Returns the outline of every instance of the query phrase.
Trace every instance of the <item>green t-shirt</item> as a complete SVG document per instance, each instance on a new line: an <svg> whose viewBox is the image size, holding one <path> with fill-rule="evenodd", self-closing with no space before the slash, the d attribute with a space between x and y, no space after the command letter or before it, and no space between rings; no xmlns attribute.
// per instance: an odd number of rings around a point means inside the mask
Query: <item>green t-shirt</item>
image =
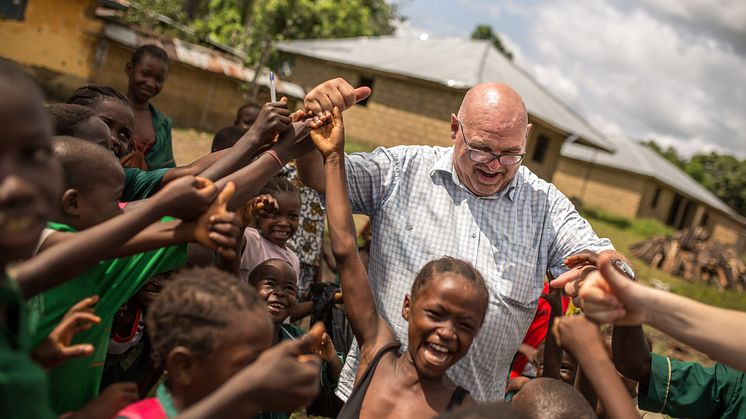
<svg viewBox="0 0 746 419"><path fill-rule="evenodd" d="M28 324L28 320L20 292L15 281L4 271L0 286L0 418L54 418L58 416L52 411L49 399L49 390L45 372L30 358L31 346Z"/></svg>
<svg viewBox="0 0 746 419"><path fill-rule="evenodd" d="M135 168L125 168L125 184L122 196L120 202L130 202L148 198L157 192L160 188L165 173L171 169L167 168L147 171Z"/></svg>
<svg viewBox="0 0 746 419"><path fill-rule="evenodd" d="M744 373L718 363L711 367L705 367L695 362L683 362L653 353L652 357L650 379L649 383L640 383L638 399L638 404L641 409L662 413L675 417L698 418L723 418L746 419L746 383Z"/></svg>
<svg viewBox="0 0 746 419"><path fill-rule="evenodd" d="M95 313L102 319L99 324L86 331L77 334L73 340L73 344L86 342L94 345L94 354L89 357L78 358L70 360L53 369L49 374L52 404L56 412L61 413L77 410L98 395L100 382L107 351L109 337L114 316L119 307L132 297L151 276L185 265L187 254L187 245L183 244L126 257L102 261L98 265L54 288L38 295L27 302L27 306L39 321L33 328L32 344L37 345L57 325L70 307L86 297L97 295L101 298L95 307ZM75 231L65 224L49 223L49 228L60 231Z"/></svg>
<svg viewBox="0 0 746 419"><path fill-rule="evenodd" d="M152 122L155 134L155 142L150 150L146 154L145 159L149 169L152 170L164 168L171 168L175 167L175 161L172 149L172 120L164 114L159 111L151 104L148 106L152 116Z"/></svg>

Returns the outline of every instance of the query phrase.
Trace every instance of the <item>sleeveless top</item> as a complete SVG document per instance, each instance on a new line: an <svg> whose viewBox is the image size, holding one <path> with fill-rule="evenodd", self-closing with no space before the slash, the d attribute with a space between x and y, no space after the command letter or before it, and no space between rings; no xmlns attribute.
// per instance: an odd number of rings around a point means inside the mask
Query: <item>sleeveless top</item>
<svg viewBox="0 0 746 419"><path fill-rule="evenodd" d="M353 389L347 401L342 408L336 419L358 419L360 415L361 410L364 399L378 363L384 354L401 346L397 343L391 343L380 349L366 369L359 382ZM446 410L449 411L461 405L465 397L470 392L459 385L454 391L452 395Z"/></svg>

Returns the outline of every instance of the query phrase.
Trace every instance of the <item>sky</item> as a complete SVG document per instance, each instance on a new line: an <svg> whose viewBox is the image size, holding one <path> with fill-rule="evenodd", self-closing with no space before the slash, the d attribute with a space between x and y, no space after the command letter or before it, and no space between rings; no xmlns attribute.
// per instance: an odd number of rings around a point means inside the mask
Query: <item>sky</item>
<svg viewBox="0 0 746 419"><path fill-rule="evenodd" d="M588 0L391 0L407 20L398 27L398 36L416 36L425 33L432 37L468 37L478 24L490 24L512 52L516 63L582 115L596 128L608 135L624 135L637 139L654 139L661 144L674 146L683 156L713 150L746 158L746 0L632 0L628 1Z"/></svg>

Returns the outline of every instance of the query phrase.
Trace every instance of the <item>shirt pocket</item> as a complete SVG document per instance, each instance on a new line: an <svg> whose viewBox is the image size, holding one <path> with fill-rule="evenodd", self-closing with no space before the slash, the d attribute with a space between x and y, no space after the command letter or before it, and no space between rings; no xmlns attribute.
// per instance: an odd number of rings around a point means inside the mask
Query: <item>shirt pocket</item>
<svg viewBox="0 0 746 419"><path fill-rule="evenodd" d="M534 247L504 240L494 247L494 258L496 263L497 291L501 299L507 302L524 306L530 306L539 298L543 289L543 268L539 267L537 263L538 249Z"/></svg>

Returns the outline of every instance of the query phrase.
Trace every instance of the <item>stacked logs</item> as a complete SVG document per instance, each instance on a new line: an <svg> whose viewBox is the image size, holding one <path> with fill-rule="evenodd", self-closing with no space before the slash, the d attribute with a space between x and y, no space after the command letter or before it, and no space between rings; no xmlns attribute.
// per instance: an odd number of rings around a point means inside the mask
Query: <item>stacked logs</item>
<svg viewBox="0 0 746 419"><path fill-rule="evenodd" d="M732 289L741 292L746 288L746 265L738 256L734 249L715 240L709 240L709 235L702 227L691 229L684 229L671 236L663 236L655 237L649 240L634 244L630 248L633 255L654 267L692 282L700 282L715 285L721 290L726 289Z"/></svg>

